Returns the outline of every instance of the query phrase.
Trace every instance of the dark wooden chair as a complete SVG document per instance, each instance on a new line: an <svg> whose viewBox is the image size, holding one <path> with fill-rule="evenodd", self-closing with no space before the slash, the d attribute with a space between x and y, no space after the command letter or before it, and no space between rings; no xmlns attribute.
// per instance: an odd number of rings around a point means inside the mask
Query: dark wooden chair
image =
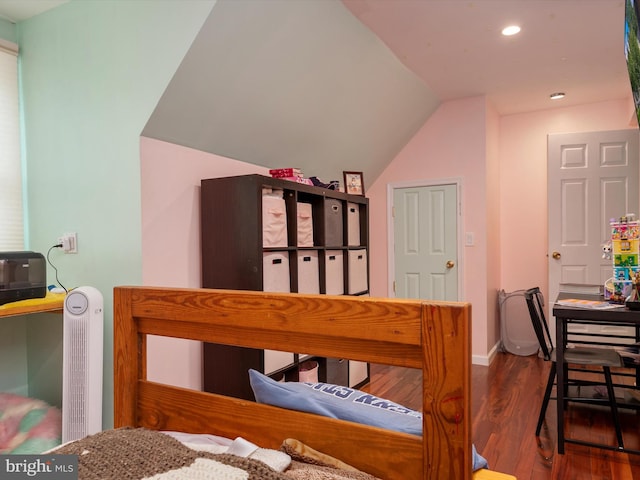
<svg viewBox="0 0 640 480"><path fill-rule="evenodd" d="M565 365L559 366L568 370L567 365L590 367L598 366L602 368L607 394L607 398L579 397L569 397L567 393L570 385L603 385L599 382L567 379L564 386L557 386L558 398L562 392L563 401L605 405L609 405L619 448L624 448L622 435L611 372L611 367L623 367L623 360L613 348L585 347L566 348L564 355ZM544 311L544 302L539 288L535 287L525 291L525 297L533 327L540 344L540 349L544 359L552 362L535 433L539 436L553 388L556 381L557 367L554 346ZM592 446L599 446L589 442L573 439L565 438L565 441Z"/></svg>

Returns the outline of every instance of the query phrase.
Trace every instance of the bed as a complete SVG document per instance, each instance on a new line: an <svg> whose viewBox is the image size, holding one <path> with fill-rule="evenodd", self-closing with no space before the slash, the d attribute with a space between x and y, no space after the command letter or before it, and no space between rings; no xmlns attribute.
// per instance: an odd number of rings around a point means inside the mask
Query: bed
<svg viewBox="0 0 640 480"><path fill-rule="evenodd" d="M114 288L114 428L139 427L143 429L214 434L229 438L240 437L268 449L278 449L285 438L291 438L377 477L385 479L467 479L472 477L470 350L471 306L467 303L446 303L344 296L281 294L245 291L122 286ZM422 369L423 374L423 435L419 436L335 419L254 402L152 382L146 379L146 335L156 335L255 348L312 353L316 355Z"/></svg>

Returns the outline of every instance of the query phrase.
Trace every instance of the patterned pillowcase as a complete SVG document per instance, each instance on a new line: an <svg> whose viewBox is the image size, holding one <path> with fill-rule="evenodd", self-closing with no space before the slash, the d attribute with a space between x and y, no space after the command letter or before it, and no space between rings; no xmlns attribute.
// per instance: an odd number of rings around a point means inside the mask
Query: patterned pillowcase
<svg viewBox="0 0 640 480"><path fill-rule="evenodd" d="M254 370L249 370L250 382L257 402L278 406L284 408L312 413L330 417L417 435L422 435L422 413L403 406L361 391L343 386L321 383L278 382Z"/></svg>
<svg viewBox="0 0 640 480"><path fill-rule="evenodd" d="M365 392L347 387L323 383L278 382L254 370L249 370L250 383L257 402L268 404L292 410L296 410L407 433L422 436L422 413L384 399L380 398ZM472 467L474 471L481 468L488 468L487 460L476 452L475 445L472 445Z"/></svg>
<svg viewBox="0 0 640 480"><path fill-rule="evenodd" d="M56 446L61 443L61 414L60 410L49 405L44 401L9 393L0 393L0 454L32 454L41 453Z"/></svg>

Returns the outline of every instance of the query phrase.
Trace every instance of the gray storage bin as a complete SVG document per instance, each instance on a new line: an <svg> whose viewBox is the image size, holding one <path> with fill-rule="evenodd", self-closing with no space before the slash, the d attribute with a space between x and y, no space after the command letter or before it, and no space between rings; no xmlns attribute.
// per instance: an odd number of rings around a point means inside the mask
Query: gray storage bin
<svg viewBox="0 0 640 480"><path fill-rule="evenodd" d="M343 212L342 203L340 200L332 199L325 199L324 206L324 246L343 246Z"/></svg>
<svg viewBox="0 0 640 480"><path fill-rule="evenodd" d="M537 353L539 349L539 343L532 325L531 319L524 295L525 290L518 290L508 293L500 289L498 296L500 311L501 345L501 350L521 356L529 356Z"/></svg>
<svg viewBox="0 0 640 480"><path fill-rule="evenodd" d="M349 361L345 359L326 358L326 383L347 386L349 379Z"/></svg>

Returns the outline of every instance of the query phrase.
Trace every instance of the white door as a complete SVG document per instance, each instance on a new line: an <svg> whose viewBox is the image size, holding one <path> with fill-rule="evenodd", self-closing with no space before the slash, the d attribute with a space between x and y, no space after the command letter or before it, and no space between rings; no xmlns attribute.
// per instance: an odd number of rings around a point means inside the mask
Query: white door
<svg viewBox="0 0 640 480"><path fill-rule="evenodd" d="M394 188L393 195L394 271L395 296L399 298L410 298L454 301L458 300L458 236L457 225L458 211L457 184L452 184Z"/></svg>
<svg viewBox="0 0 640 480"><path fill-rule="evenodd" d="M552 305L558 293L560 283L603 284L612 274L612 261L603 258L602 246L610 237L610 219L631 213L639 215L638 178L638 147L639 131L634 130L561 134L548 135L548 250L549 298L548 305Z"/></svg>

